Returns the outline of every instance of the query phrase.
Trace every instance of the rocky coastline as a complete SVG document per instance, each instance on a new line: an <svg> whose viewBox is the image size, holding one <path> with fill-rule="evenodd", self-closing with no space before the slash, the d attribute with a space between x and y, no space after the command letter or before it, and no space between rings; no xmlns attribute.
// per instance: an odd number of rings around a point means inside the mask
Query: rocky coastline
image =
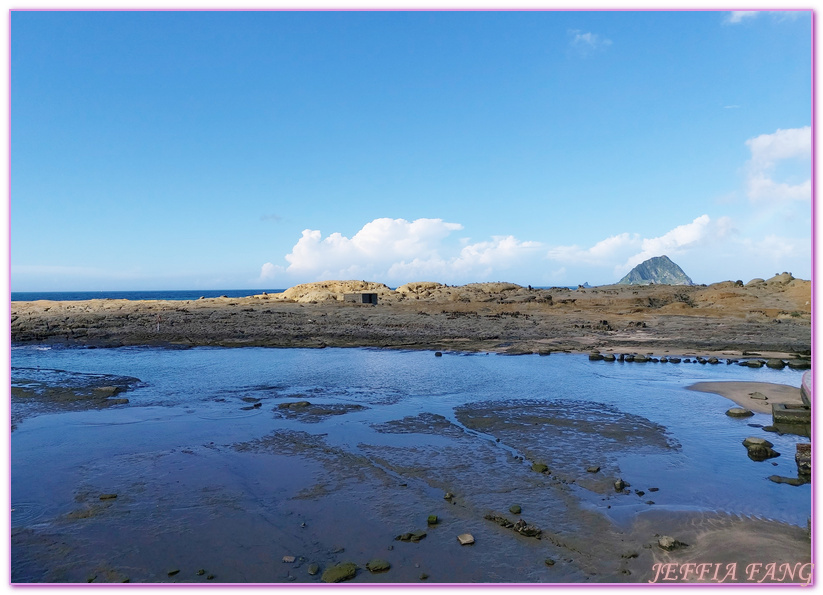
<svg viewBox="0 0 823 595"><path fill-rule="evenodd" d="M797 359L809 358L811 346L811 283L785 273L766 280L730 281L704 286L606 286L572 289L566 288L536 289L508 283L483 283L455 286L432 283L410 283L393 290L382 284L357 281L313 283L297 286L279 294L263 294L240 298L218 298L183 301L137 301L106 299L66 302L11 302L11 341L16 344L60 344L69 346L108 347L135 345L178 347L206 346L329 347L367 347L547 354L554 351L689 355ZM346 302L343 296L369 292L379 296L376 306Z"/></svg>

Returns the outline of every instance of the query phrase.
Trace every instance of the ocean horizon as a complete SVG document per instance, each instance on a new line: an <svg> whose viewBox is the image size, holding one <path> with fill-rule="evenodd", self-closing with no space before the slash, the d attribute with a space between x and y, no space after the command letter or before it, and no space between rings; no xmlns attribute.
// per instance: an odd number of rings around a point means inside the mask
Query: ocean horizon
<svg viewBox="0 0 823 595"><path fill-rule="evenodd" d="M40 300L63 301L79 301L97 299L157 300L172 300L176 301L195 300L202 298L214 298L223 296L233 298L246 297L263 293L282 293L286 289L218 289L210 290L195 289L191 290L142 290L120 291L57 291L35 292L11 292L11 301L36 301Z"/></svg>
<svg viewBox="0 0 823 595"><path fill-rule="evenodd" d="M238 298L247 297L264 293L275 294L284 292L288 288L279 288L275 289L225 289L203 290L164 290L94 291L70 291L10 292L10 301L36 301L40 300L59 301L80 301L98 299L157 300L181 301L221 297ZM540 287L534 286L534 289L553 289L553 287ZM579 286L561 286L564 288L577 289ZM396 286L389 289L396 290Z"/></svg>

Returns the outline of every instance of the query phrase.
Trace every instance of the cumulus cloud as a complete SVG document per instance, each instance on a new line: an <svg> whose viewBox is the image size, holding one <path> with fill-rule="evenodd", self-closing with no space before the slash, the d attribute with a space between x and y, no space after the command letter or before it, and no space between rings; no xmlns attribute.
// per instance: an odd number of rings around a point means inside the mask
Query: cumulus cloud
<svg viewBox="0 0 823 595"><path fill-rule="evenodd" d="M751 158L747 164L747 194L752 201L784 201L807 200L811 198L810 158L811 154L811 130L809 126L795 129L779 129L774 133L761 135L747 140L746 144L751 152ZM776 168L783 162L799 163L804 166L808 163L809 178L799 183L791 183L774 179Z"/></svg>
<svg viewBox="0 0 823 595"><path fill-rule="evenodd" d="M573 264L583 264L596 265L613 260L616 254L625 254L627 249L636 248L641 244L641 237L637 234L624 233L604 239L587 250L576 245L566 246L559 246L551 248L547 254L548 259Z"/></svg>
<svg viewBox="0 0 823 595"><path fill-rule="evenodd" d="M689 223L678 226L659 236L644 239L639 234L624 233L612 236L598 242L589 248L582 248L576 245L552 247L545 256L550 260L571 264L612 268L614 275L622 275L638 264L650 258L664 254L673 256L720 241L736 232L728 216L713 220L705 213Z"/></svg>
<svg viewBox="0 0 823 595"><path fill-rule="evenodd" d="M268 262L261 267L261 282L284 276L306 280L318 280L336 278L376 279L403 282L424 278L467 279L476 280L504 271L539 253L543 247L539 242L521 241L513 236L494 236L491 240L472 243L464 238L457 241L447 242L452 232L464 229L461 224L445 222L441 219L419 219L413 220L381 218L371 221L350 238L336 232L324 237L320 230L306 229L285 259L289 264L285 267Z"/></svg>

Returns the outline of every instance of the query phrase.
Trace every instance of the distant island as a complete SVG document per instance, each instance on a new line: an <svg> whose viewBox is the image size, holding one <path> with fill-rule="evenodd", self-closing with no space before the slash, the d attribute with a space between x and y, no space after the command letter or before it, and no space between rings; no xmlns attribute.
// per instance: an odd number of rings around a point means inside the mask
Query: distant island
<svg viewBox="0 0 823 595"><path fill-rule="evenodd" d="M663 256L655 257L648 259L635 267L616 284L621 285L648 285L653 284L676 285L684 285L691 286L695 284L692 281L679 266L668 257L668 256L664 255Z"/></svg>

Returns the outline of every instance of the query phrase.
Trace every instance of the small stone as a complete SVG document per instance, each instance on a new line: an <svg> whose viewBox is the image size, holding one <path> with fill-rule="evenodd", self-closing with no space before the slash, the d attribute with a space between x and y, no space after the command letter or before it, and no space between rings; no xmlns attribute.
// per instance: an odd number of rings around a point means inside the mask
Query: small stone
<svg viewBox="0 0 823 595"><path fill-rule="evenodd" d="M600 471L600 467L598 466L590 466L585 470L589 473L596 473Z"/></svg>
<svg viewBox="0 0 823 595"><path fill-rule="evenodd" d="M168 571L167 575L170 577L177 575L180 571L179 569L174 569L169 571Z"/></svg>
<svg viewBox="0 0 823 595"><path fill-rule="evenodd" d="M647 503L645 504L649 505L653 505L656 503L652 500L650 500L645 502Z"/></svg>
<svg viewBox="0 0 823 595"><path fill-rule="evenodd" d="M318 564L316 563L312 563L308 566L307 570L308 574L312 576L317 575L320 569L320 568Z"/></svg>
<svg viewBox="0 0 823 595"><path fill-rule="evenodd" d="M295 556L291 556L288 555L284 556L283 555L282 561L285 563L294 563L296 559Z"/></svg>
<svg viewBox="0 0 823 595"><path fill-rule="evenodd" d="M515 504L510 507L509 511L513 514L520 514L522 510L520 505Z"/></svg>
<svg viewBox="0 0 823 595"><path fill-rule="evenodd" d="M454 494L450 492L446 492L443 499L450 500L453 498L454 498Z"/></svg>
<svg viewBox="0 0 823 595"><path fill-rule="evenodd" d="M750 398L757 400L768 400L768 397L762 393L756 391L756 392L749 394Z"/></svg>
<svg viewBox="0 0 823 595"><path fill-rule="evenodd" d="M555 560L548 558L544 560L545 564L545 565L550 567L556 564Z"/></svg>
<svg viewBox="0 0 823 595"><path fill-rule="evenodd" d="M429 576L429 575L425 573L421 573L419 576L420 581L421 580L425 580L430 577Z"/></svg>
<svg viewBox="0 0 823 595"><path fill-rule="evenodd" d="M100 501L101 500L108 500L115 499L117 498L117 494L103 494L99 496Z"/></svg>
<svg viewBox="0 0 823 595"><path fill-rule="evenodd" d="M196 573L196 575L200 576L204 575L206 571L203 569L199 569Z"/></svg>
<svg viewBox="0 0 823 595"><path fill-rule="evenodd" d="M742 418L746 417L750 417L754 415L753 412L744 408L734 407L726 411L726 415L730 417Z"/></svg>
<svg viewBox="0 0 823 595"><path fill-rule="evenodd" d="M647 489L649 490L647 491L651 492L655 492L659 491L659 488L655 487L651 487Z"/></svg>
<svg viewBox="0 0 823 595"><path fill-rule="evenodd" d="M216 577L215 576L214 574L210 574L206 576L207 580L212 580Z"/></svg>
<svg viewBox="0 0 823 595"><path fill-rule="evenodd" d="M430 525L435 525L438 523L438 519L437 515L429 515L427 519L427 524Z"/></svg>
<svg viewBox="0 0 823 595"><path fill-rule="evenodd" d="M469 533L465 533L457 536L458 541L462 545L466 545L473 544L475 540L473 536Z"/></svg>
<svg viewBox="0 0 823 595"><path fill-rule="evenodd" d="M614 489L619 492L623 490L626 486L625 482L621 479L619 479L614 482Z"/></svg>
<svg viewBox="0 0 823 595"><path fill-rule="evenodd" d="M636 558L639 556L638 552L634 551L629 551L622 554L621 553L621 558L628 559Z"/></svg>
<svg viewBox="0 0 823 595"><path fill-rule="evenodd" d="M427 536L427 533L424 531L418 531L411 533L410 541L415 542L419 542L419 541Z"/></svg>
<svg viewBox="0 0 823 595"><path fill-rule="evenodd" d="M645 494L645 492L641 490L635 490L635 493L640 497L644 496Z"/></svg>
<svg viewBox="0 0 823 595"><path fill-rule="evenodd" d="M385 572L389 570L391 566L389 562L385 560L376 558L371 560L366 564L366 568L373 573Z"/></svg>
<svg viewBox="0 0 823 595"><path fill-rule="evenodd" d="M434 353L435 357L442 357L442 352L438 351Z"/></svg>

